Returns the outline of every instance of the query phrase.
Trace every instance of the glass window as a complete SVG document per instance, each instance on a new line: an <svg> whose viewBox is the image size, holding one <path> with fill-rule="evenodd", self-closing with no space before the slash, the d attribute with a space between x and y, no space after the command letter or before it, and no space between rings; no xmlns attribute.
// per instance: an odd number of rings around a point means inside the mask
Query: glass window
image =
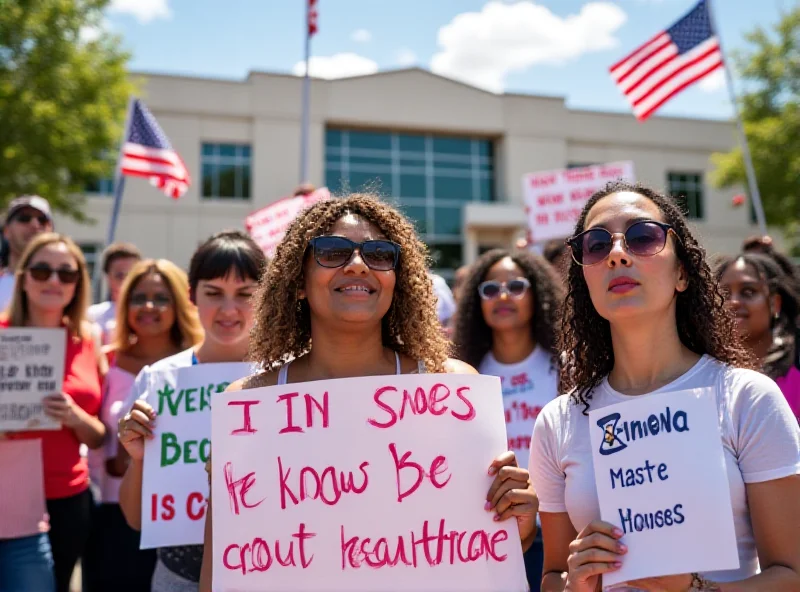
<svg viewBox="0 0 800 592"><path fill-rule="evenodd" d="M448 207L438 206L435 208L434 221L434 233L437 235L451 235L460 236L462 225L462 211L460 207Z"/></svg>
<svg viewBox="0 0 800 592"><path fill-rule="evenodd" d="M427 206L403 205L401 208L404 214L413 222L418 234L422 237L427 231Z"/></svg>
<svg viewBox="0 0 800 592"><path fill-rule="evenodd" d="M416 135L398 134L398 142L400 151L405 152L419 152L424 153L426 149L425 142L425 136L421 135Z"/></svg>
<svg viewBox="0 0 800 592"><path fill-rule="evenodd" d="M472 141L468 139L446 138L438 138L434 137L433 142L433 151L437 154L445 154L471 156L472 152Z"/></svg>
<svg viewBox="0 0 800 592"><path fill-rule="evenodd" d="M688 218L695 219L702 219L704 216L703 173L673 172L669 172L667 181L669 194L674 197L676 201L686 214Z"/></svg>
<svg viewBox="0 0 800 592"><path fill-rule="evenodd" d="M423 174L401 174L399 179L400 183L400 195L401 199L408 198L426 198L427 194L427 177Z"/></svg>
<svg viewBox="0 0 800 592"><path fill-rule="evenodd" d="M87 271L92 282L91 291L92 291L93 301L98 302L100 299L99 282L94 281L98 278L94 275L99 272L99 262L101 250L101 246L93 243L79 243L78 245L83 253L87 266Z"/></svg>
<svg viewBox="0 0 800 592"><path fill-rule="evenodd" d="M339 130L335 129L327 129L326 132L326 146L331 147L340 148L342 142L342 138L343 132Z"/></svg>
<svg viewBox="0 0 800 592"><path fill-rule="evenodd" d="M439 269L456 269L462 265L463 260L461 243L450 243L434 242L428 244L433 262L433 267Z"/></svg>
<svg viewBox="0 0 800 592"><path fill-rule="evenodd" d="M358 148L385 150L391 150L391 134L375 132L359 131L350 131L348 134L348 144L351 149Z"/></svg>
<svg viewBox="0 0 800 592"><path fill-rule="evenodd" d="M220 144L218 147L219 156L224 157L234 157L238 156L237 146L228 144Z"/></svg>
<svg viewBox="0 0 800 592"><path fill-rule="evenodd" d="M473 197L473 179L469 176L460 177L442 176L437 175L434 179L434 195L437 200L442 199L465 201L472 201Z"/></svg>
<svg viewBox="0 0 800 592"><path fill-rule="evenodd" d="M250 199L252 191L251 146L242 144L224 144L204 143L201 148L202 198L219 199Z"/></svg>

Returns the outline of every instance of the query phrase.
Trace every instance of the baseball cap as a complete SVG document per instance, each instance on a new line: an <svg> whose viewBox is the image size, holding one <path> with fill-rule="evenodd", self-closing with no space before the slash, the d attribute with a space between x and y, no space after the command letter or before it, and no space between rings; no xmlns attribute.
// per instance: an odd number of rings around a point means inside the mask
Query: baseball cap
<svg viewBox="0 0 800 592"><path fill-rule="evenodd" d="M11 201L7 210L5 221L6 225L17 212L25 208L31 208L43 213L52 223L52 214L48 201L42 197L37 195L25 195L17 198Z"/></svg>

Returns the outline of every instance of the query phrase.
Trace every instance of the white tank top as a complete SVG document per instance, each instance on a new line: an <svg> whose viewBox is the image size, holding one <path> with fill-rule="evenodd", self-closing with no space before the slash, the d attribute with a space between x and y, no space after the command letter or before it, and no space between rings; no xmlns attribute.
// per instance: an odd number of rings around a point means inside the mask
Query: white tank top
<svg viewBox="0 0 800 592"><path fill-rule="evenodd" d="M291 363L290 361L279 368L279 373L277 381L277 385L284 385L288 384L288 370ZM396 374L401 375L401 360L398 353L394 351L396 363ZM418 363L417 373L421 374L425 374L425 364L421 359Z"/></svg>

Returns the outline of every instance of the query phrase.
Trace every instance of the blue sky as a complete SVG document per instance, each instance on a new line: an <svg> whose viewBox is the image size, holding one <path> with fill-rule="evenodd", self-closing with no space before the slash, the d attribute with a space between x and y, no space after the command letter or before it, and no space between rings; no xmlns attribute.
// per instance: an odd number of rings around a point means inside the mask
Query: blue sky
<svg viewBox="0 0 800 592"><path fill-rule="evenodd" d="M607 74L610 65L690 9L697 0L527 0L521 1L447 0L318 0L319 32L312 40L312 75L335 77L415 65L466 80L490 90L564 96L570 107L595 110L628 111L627 105ZM112 0L105 26L122 37L133 56L131 68L141 71L241 79L250 71L298 72L303 55L306 0ZM758 24L769 28L795 0L715 0L716 11L726 51L745 47L744 34ZM722 119L733 114L720 70L671 101L658 114Z"/></svg>

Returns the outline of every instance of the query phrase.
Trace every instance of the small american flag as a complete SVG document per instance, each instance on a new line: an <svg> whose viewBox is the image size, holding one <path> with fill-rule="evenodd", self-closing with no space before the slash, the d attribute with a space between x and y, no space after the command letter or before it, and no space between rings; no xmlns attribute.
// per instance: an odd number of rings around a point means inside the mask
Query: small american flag
<svg viewBox="0 0 800 592"><path fill-rule="evenodd" d="M191 182L188 171L184 163L172 146L153 115L140 100L134 99L129 124L122 150L120 169L122 175L144 177L150 179L151 183L162 190L167 195L177 199L186 192Z"/></svg>
<svg viewBox="0 0 800 592"><path fill-rule="evenodd" d="M693 9L668 29L660 33L610 68L611 76L631 104L635 116L641 121L645 120L668 100L689 86L723 65L723 56L719 41L712 28L707 0L701 0Z"/></svg>

